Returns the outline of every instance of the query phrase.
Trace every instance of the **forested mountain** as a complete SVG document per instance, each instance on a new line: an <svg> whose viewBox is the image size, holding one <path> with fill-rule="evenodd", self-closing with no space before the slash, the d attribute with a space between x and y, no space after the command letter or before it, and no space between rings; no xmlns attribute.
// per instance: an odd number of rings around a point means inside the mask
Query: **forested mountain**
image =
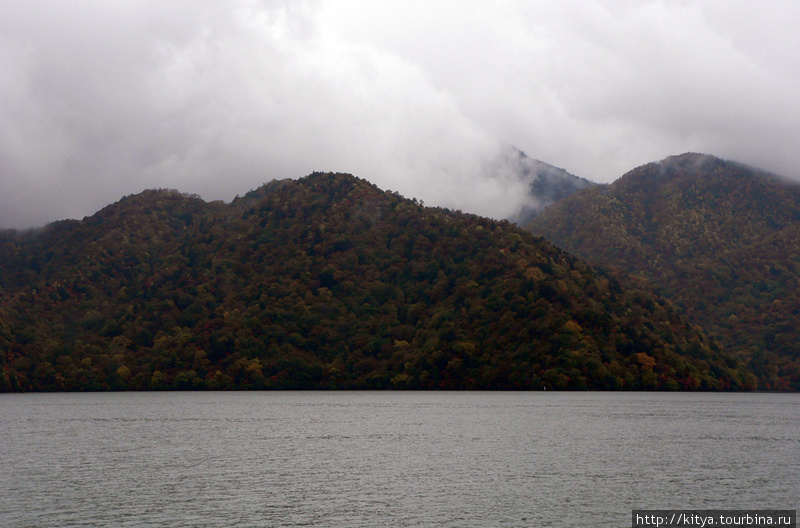
<svg viewBox="0 0 800 528"><path fill-rule="evenodd" d="M528 156L523 152L513 147L509 147L504 153L503 160L503 165L520 179L526 183L528 188L528 193L520 210L507 219L520 225L524 226L549 206L579 190L592 186L597 184L572 174L564 170Z"/></svg>
<svg viewBox="0 0 800 528"><path fill-rule="evenodd" d="M688 319L699 324L730 351L747 360L763 380L762 387L800 389L800 185L740 164L700 154L685 154L637 168L609 186L600 186L572 195L529 223L530 229L588 261L640 275L658 287L663 295L679 306Z"/></svg>
<svg viewBox="0 0 800 528"><path fill-rule="evenodd" d="M318 173L299 180L274 181L229 204L207 202L175 191L159 190L128 197L81 221L61 221L34 232L7 231L0 234L0 362L0 390L51 390L275 388L345 388L618 389L748 389L756 387L756 378L639 283L597 275L589 266L514 225L454 211L426 207L348 175Z"/></svg>

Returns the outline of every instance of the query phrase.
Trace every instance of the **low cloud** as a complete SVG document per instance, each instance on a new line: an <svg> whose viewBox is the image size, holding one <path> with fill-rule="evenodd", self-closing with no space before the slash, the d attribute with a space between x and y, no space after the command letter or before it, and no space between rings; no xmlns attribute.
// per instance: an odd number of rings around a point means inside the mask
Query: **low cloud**
<svg viewBox="0 0 800 528"><path fill-rule="evenodd" d="M637 165L689 150L728 157L800 178L794 150L800 135L800 109L792 90L800 75L793 51L800 45L792 24L800 14L793 1L771 3L769 13L748 1L642 2L585 0L466 5L461 2L306 2L238 0L165 3L146 1L56 3L43 10L38 4L9 0L0 10L0 227L26 227L89 214L127 194L154 187L169 187L227 201L273 178L298 177L316 170L348 172L424 202L499 217L513 213L524 197L525 186L496 165L510 143L534 157L596 181L610 181Z"/></svg>

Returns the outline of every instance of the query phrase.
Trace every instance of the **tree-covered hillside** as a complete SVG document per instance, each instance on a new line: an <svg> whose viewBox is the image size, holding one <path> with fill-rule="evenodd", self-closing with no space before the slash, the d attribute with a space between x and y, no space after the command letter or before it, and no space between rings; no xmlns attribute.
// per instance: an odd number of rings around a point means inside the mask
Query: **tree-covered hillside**
<svg viewBox="0 0 800 528"><path fill-rule="evenodd" d="M0 390L53 390L279 388L684 389L751 389L756 379L693 326L639 284L600 276L586 264L509 223L421 205L348 175L317 173L297 181L274 181L229 204L211 203L173 191L149 191L126 198L81 221L60 222L35 232L5 232L0 235L0 351Z"/></svg>
<svg viewBox="0 0 800 528"><path fill-rule="evenodd" d="M528 225L530 229L569 251L596 264L617 268L642 276L659 288L662 294L681 307L688 319L697 323L739 357L747 360L762 379L762 387L800 389L800 186L746 166L705 155L687 154L637 168L612 184L588 189L558 203Z"/></svg>

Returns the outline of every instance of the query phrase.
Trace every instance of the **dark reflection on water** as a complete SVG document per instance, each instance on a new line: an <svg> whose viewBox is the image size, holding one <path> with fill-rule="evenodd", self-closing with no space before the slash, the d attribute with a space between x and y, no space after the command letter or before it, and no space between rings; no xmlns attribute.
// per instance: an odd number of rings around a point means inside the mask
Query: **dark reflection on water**
<svg viewBox="0 0 800 528"><path fill-rule="evenodd" d="M219 527L306 526L354 527L630 526L630 509L732 509L797 508L800 495L800 394L309 392L246 392L242 393L137 393L0 395L0 526Z"/></svg>

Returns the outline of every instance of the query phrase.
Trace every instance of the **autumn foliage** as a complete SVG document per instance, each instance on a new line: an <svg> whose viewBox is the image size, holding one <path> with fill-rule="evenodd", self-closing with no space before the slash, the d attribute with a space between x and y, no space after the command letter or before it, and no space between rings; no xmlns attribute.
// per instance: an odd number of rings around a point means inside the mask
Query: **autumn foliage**
<svg viewBox="0 0 800 528"><path fill-rule="evenodd" d="M639 276L680 308L686 318L699 325L734 355L746 362L759 377L761 388L800 390L800 185L746 166L705 155L686 154L638 168L608 186L598 186L576 194L555 205L531 223L529 229L594 264Z"/></svg>
<svg viewBox="0 0 800 528"><path fill-rule="evenodd" d="M159 190L128 197L84 220L59 222L36 232L0 233L0 362L0 389L6 391L212 389L706 389L752 389L758 385L755 377L641 283L599 274L586 264L510 223L426 206L348 175L316 173L300 180L274 181L230 203L208 202L175 191Z"/></svg>

